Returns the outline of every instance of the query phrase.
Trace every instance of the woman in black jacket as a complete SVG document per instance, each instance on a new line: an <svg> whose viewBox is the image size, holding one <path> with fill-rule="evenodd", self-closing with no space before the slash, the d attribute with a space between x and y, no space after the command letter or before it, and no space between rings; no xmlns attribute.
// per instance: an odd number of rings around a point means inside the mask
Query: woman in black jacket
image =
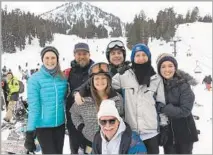
<svg viewBox="0 0 213 155"><path fill-rule="evenodd" d="M182 71L178 70L178 66L177 62L173 56L165 53L159 56L157 60L157 68L159 73L163 79L165 89L166 105L159 103L157 108L160 112L164 113L169 117L170 125L168 135L169 137L167 142L164 146L164 154L192 154L193 144L194 142L198 141L198 136L197 131L193 117L191 112L194 104L195 96L191 89L190 85L197 85L195 79L188 74Z"/></svg>

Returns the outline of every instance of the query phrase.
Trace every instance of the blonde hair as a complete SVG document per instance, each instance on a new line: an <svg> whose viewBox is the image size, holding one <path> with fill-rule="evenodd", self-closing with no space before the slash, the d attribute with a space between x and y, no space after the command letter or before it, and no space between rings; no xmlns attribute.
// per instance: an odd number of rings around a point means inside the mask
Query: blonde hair
<svg viewBox="0 0 213 155"><path fill-rule="evenodd" d="M94 80L93 82L94 78L94 75L91 79L91 84L90 88L91 94L95 102L97 111L99 111L99 108L102 101L102 99L99 95L97 90L94 85ZM111 83L111 78L110 80L109 76L105 75L107 78L107 86L105 90L105 93L108 97L110 93Z"/></svg>

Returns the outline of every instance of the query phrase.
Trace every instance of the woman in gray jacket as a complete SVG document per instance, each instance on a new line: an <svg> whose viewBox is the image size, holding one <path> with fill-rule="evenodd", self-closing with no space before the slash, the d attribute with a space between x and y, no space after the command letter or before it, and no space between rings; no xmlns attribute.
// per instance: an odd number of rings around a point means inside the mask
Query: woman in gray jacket
<svg viewBox="0 0 213 155"><path fill-rule="evenodd" d="M101 62L93 65L91 67L89 71L90 80L91 86L90 84L90 89L86 94L84 98L84 104L78 105L74 103L71 109L71 116L74 124L77 130L81 131L86 139L85 140L86 147L85 150L87 150L92 147L93 137L94 139L95 134L99 129L97 118L97 113L99 110L100 105L102 101L102 100L109 99L113 100L116 104L116 108L117 108L120 115L122 116L124 115L123 104L123 100L120 94L114 91L111 86L111 77L109 71L109 65L106 63ZM90 153L90 151L85 151L85 153Z"/></svg>
<svg viewBox="0 0 213 155"><path fill-rule="evenodd" d="M151 54L149 49L146 45L142 44L137 44L132 48L131 60L132 64L131 68L127 70L122 74L116 74L113 78L112 82L112 86L116 89L122 89L123 91L125 110L125 120L130 126L132 130L139 133L146 146L148 154L159 154L159 139L160 138L160 146L165 143L167 139L168 119L164 114L158 114L156 110L156 103L158 102L165 103L164 88L163 82L160 76L156 74L151 64ZM157 135L161 132L160 137Z"/></svg>

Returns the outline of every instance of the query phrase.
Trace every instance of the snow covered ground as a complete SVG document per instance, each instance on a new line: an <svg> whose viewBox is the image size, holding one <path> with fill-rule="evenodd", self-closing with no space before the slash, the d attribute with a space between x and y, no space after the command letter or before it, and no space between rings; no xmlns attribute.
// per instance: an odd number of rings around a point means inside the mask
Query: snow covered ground
<svg viewBox="0 0 213 155"><path fill-rule="evenodd" d="M196 120L196 126L202 132L199 136L199 142L195 142L193 153L196 154L212 154L212 93L205 90L205 86L201 83L205 75L212 75L212 23L201 23L197 22L197 23L184 24L179 26L175 36L180 37L181 41L177 43L177 59L179 68L189 73L196 78L200 83L195 87L193 89L196 96L196 102L204 106L199 107L194 106L193 110L193 114L200 116L200 120ZM102 61L107 62L105 55L101 52L105 52L106 47L110 40L119 39L126 42L126 38L97 39L82 39L75 36L68 36L59 34L55 34L55 39L50 45L55 46L59 51L60 55L60 59L62 70L70 66L70 61L73 60L73 48L75 43L81 42L85 42L89 44L91 53L91 57L94 61L98 62ZM36 65L39 63L41 64L40 52L42 48L39 47L38 40L34 39L31 45L27 45L24 51L18 52L14 54L2 54L2 66L6 65L8 69L11 68L15 75L17 75L20 79L21 75L18 71L18 64L25 70L25 63L28 62L28 69L39 67ZM163 41L157 40L153 40L149 45L152 55L152 63L155 68L156 66L156 59L159 54L163 52L172 53L173 51L173 46L171 46L171 43L166 43ZM64 154L69 154L69 143L68 136L66 136L64 146ZM7 138L8 134L6 130L2 135L2 140ZM127 50L127 60L130 60L131 51ZM197 69L201 71L201 74L196 74L193 72ZM186 56L187 52L193 53L191 57ZM4 116L5 112L2 112L1 116ZM196 61L199 64L196 67ZM26 92L24 95L26 99ZM65 58L65 61L62 59ZM161 150L162 153L162 147Z"/></svg>

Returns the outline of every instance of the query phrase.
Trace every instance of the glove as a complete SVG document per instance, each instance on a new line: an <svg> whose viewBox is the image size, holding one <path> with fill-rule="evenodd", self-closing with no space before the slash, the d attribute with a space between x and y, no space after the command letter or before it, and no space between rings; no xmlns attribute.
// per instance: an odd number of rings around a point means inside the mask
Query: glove
<svg viewBox="0 0 213 155"><path fill-rule="evenodd" d="M26 133L26 137L24 145L26 149L30 152L34 152L36 150L36 146L34 141L36 133L35 135L35 131L27 131Z"/></svg>
<svg viewBox="0 0 213 155"><path fill-rule="evenodd" d="M159 140L159 144L160 146L164 146L166 143L168 139L169 126L167 125L165 126L160 126L160 131Z"/></svg>
<svg viewBox="0 0 213 155"><path fill-rule="evenodd" d="M122 75L126 72L125 71L131 68L130 63L132 62L129 61L128 61L124 62L124 64L122 66L118 68L118 72L121 76Z"/></svg>
<svg viewBox="0 0 213 155"><path fill-rule="evenodd" d="M166 105L160 102L156 102L155 106L156 104L156 109L158 113L162 113L163 106L164 108Z"/></svg>
<svg viewBox="0 0 213 155"><path fill-rule="evenodd" d="M79 92L76 92L74 95L75 103L76 101L77 105L82 105L84 102L84 100L81 96Z"/></svg>
<svg viewBox="0 0 213 155"><path fill-rule="evenodd" d="M81 133L85 125L82 123L77 127L78 132L79 130Z"/></svg>

